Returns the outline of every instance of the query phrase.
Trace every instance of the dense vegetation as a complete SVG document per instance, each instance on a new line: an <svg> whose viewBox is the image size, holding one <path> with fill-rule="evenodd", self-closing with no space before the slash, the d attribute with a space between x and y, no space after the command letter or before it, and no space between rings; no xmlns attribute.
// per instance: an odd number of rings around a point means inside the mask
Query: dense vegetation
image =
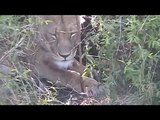
<svg viewBox="0 0 160 120"><path fill-rule="evenodd" d="M106 88L105 90L107 98L109 98L109 104L117 104L124 105L129 104L133 105L142 104L142 105L159 104L160 102L160 83L159 79L160 61L160 16L156 15L130 15L122 16L116 15L112 16L106 15L93 15L91 23L93 28L82 41L86 44L83 48L84 51L81 57L87 59L86 64L87 68L93 68L97 70L100 76L100 82L104 83ZM0 80L4 79L0 86L0 94L4 94L2 95L5 96L0 98L0 104L48 104L52 101L61 104L66 104L56 100L56 90L53 91L45 90L43 96L36 93L34 81L28 75L29 70L20 64L21 61L17 57L23 55L22 50L26 48L32 44L32 38L34 35L34 31L33 27L34 23L31 17L27 16L0 16L0 54L2 54L2 57L0 57L0 65L6 58L11 62L14 69L11 70L9 76L0 71ZM93 48L96 49L96 54L93 54ZM3 93L4 89L8 91L7 94ZM6 103L6 97L8 101Z"/></svg>

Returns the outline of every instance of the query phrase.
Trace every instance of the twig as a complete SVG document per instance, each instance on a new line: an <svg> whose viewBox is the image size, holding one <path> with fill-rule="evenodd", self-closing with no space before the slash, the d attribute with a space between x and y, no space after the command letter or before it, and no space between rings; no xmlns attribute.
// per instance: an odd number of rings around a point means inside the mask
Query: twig
<svg viewBox="0 0 160 120"><path fill-rule="evenodd" d="M23 39L21 39L17 44L4 54L0 59L0 64L5 60L10 53L11 53L22 43Z"/></svg>

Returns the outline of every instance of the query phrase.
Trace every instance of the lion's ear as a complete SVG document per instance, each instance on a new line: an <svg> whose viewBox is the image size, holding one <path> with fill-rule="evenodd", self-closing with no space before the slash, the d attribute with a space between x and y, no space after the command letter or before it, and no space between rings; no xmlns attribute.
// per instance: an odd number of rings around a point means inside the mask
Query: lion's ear
<svg viewBox="0 0 160 120"><path fill-rule="evenodd" d="M85 22L84 15L80 15L80 24L83 24Z"/></svg>

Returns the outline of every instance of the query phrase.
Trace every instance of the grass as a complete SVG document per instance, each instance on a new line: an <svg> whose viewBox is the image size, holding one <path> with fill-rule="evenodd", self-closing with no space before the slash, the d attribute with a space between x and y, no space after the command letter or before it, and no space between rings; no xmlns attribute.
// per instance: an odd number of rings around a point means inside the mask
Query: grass
<svg viewBox="0 0 160 120"><path fill-rule="evenodd" d="M97 70L100 76L100 82L104 83L106 90L106 96L108 97L108 101L102 104L121 105L149 105L156 104L156 105L160 103L160 89L159 74L160 42L160 23L160 16L156 15L152 16L147 15L143 16L130 15L124 16L114 15L116 16L98 15L93 15L91 23L93 28L86 36L83 40L84 45L83 50L84 51L81 57L86 59L86 67ZM54 87L52 92L47 89L42 90L37 86L32 78L28 74L29 70L25 67L20 64L19 56L24 55L23 50L29 47L34 42L32 41L35 32L33 28L35 24L31 16L0 16L0 85L0 104L23 105L21 104L30 105L39 105L70 104L69 102L65 103L56 99L58 93ZM12 65L12 69L7 67L8 66L4 67L3 64L8 65L8 63ZM2 73L2 68L5 69Z"/></svg>

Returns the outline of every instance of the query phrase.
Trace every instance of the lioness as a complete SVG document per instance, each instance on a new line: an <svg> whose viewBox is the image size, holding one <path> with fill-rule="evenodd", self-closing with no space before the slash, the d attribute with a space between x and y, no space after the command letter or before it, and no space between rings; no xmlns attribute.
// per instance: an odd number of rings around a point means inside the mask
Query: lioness
<svg viewBox="0 0 160 120"><path fill-rule="evenodd" d="M88 77L82 78L81 75L86 67L81 64L75 59L74 58L76 54L77 48L81 41L80 37L81 31L81 29L80 16L76 15L45 15L43 16L37 16L45 23L38 26L37 31L35 42L37 44L30 50L26 51L27 55L28 61L30 64L30 68L34 74L40 78L45 78L49 80L54 82L59 81L60 84L69 87L73 88L76 91L80 93L83 92L87 93L89 96L96 95L98 92L98 82L94 79Z"/></svg>

